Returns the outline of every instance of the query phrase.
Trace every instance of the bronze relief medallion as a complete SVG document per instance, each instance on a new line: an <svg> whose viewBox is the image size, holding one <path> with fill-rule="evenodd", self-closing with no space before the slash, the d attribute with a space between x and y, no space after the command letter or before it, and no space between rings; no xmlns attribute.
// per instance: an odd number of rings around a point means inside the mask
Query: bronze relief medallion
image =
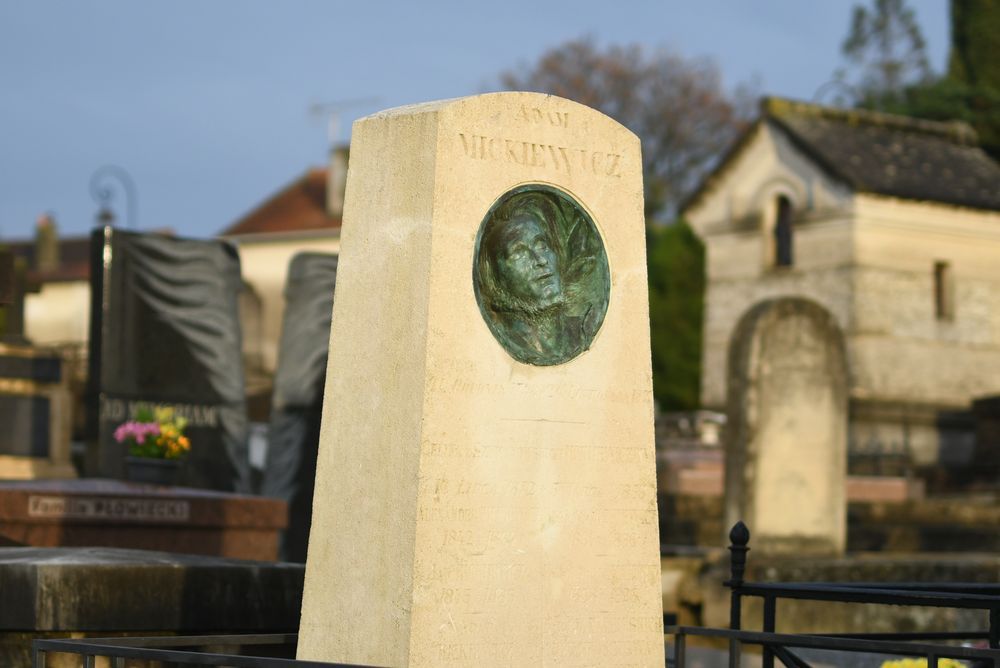
<svg viewBox="0 0 1000 668"><path fill-rule="evenodd" d="M549 185L527 183L503 194L490 208L480 226L476 241L473 265L473 286L482 316L497 341L517 361L538 366L552 366L570 361L588 349L604 320L610 298L610 272L603 242L595 224L583 207L568 193Z"/></svg>

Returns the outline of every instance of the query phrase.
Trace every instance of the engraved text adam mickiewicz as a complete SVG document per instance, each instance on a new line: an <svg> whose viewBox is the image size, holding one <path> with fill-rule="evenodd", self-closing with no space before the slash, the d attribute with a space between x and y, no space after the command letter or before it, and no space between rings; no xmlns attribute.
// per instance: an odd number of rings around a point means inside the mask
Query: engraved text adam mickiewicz
<svg viewBox="0 0 1000 668"><path fill-rule="evenodd" d="M473 159L511 162L522 165L548 168L570 175L578 171L593 174L601 177L620 178L623 156L620 154L509 139L475 134L458 133L465 156Z"/></svg>

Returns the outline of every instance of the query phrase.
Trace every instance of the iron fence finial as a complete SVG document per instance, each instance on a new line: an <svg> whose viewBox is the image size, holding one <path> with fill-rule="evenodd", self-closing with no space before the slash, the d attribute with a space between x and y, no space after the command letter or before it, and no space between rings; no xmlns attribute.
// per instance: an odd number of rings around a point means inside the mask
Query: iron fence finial
<svg viewBox="0 0 1000 668"><path fill-rule="evenodd" d="M732 587L737 587L742 585L746 565L747 553L750 549L748 545L750 537L750 531L743 521L738 521L732 528L729 534L730 544L729 549L731 553L731 578L728 584Z"/></svg>

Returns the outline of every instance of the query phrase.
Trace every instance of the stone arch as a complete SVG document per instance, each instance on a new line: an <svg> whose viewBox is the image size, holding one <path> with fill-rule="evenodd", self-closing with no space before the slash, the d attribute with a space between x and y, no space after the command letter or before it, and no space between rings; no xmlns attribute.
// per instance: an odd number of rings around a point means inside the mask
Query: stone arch
<svg viewBox="0 0 1000 668"><path fill-rule="evenodd" d="M765 212L766 207L778 197L783 196L789 200L795 210L805 210L810 204L807 189L803 183L782 176L769 179L757 188L750 200L750 211L756 211Z"/></svg>
<svg viewBox="0 0 1000 668"><path fill-rule="evenodd" d="M743 518L754 533L755 548L770 552L835 554L843 552L846 540L846 468L848 421L848 372L844 336L833 315L818 303L799 297L784 297L759 302L740 318L729 344L726 446L726 527Z"/></svg>

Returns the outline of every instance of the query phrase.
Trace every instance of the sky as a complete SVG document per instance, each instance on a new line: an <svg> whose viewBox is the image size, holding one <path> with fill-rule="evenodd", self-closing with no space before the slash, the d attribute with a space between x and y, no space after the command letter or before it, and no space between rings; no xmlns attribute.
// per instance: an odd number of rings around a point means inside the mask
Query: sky
<svg viewBox="0 0 1000 668"><path fill-rule="evenodd" d="M135 186L133 226L141 230L170 228L187 237L212 237L313 166L325 164L329 148L328 114L315 112L315 105L340 108L339 138L347 140L351 121L385 108L497 90L499 72L530 66L545 51L571 39L590 35L600 46L635 43L692 58L710 57L718 64L728 88L751 82L761 93L809 100L843 62L839 50L855 0L604 0L483 2L431 0L344 2L337 0L4 0L0 7L0 241L29 238L39 214L54 214L62 236L87 234L99 209L89 190L93 174L107 164L124 170ZM945 69L949 32L947 0L909 0L923 31L933 69ZM118 190L111 203L120 221L128 222L124 194Z"/></svg>

